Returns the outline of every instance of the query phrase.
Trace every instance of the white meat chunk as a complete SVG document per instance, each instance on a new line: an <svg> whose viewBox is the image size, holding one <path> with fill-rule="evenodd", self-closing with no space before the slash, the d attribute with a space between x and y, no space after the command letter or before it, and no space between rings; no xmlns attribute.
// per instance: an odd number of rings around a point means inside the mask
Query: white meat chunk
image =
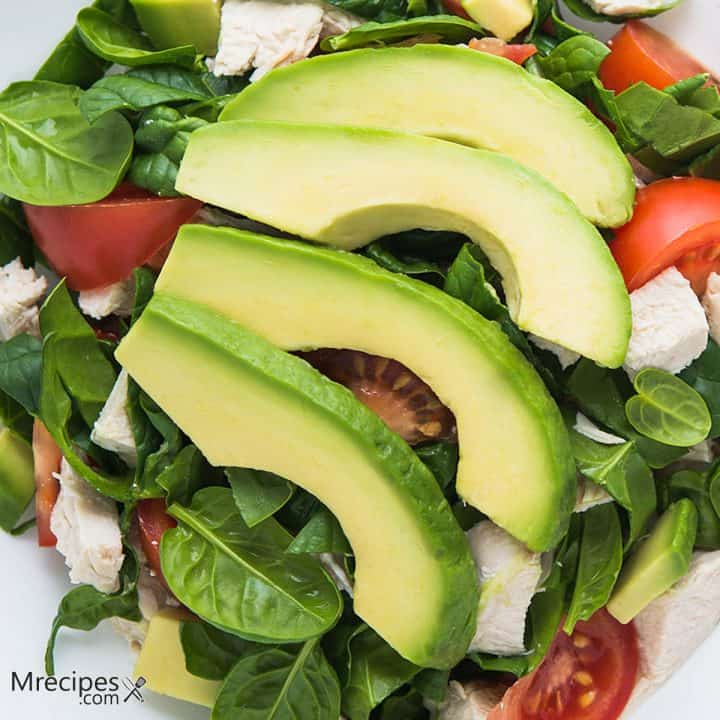
<svg viewBox="0 0 720 720"><path fill-rule="evenodd" d="M486 652L498 655L511 655L523 653L526 649L524 644L525 622L530 603L538 587L542 574L541 554L529 552L524 545L490 521L482 521L466 533L476 566L480 591L480 601L475 635L470 646L470 651Z"/></svg>
<svg viewBox="0 0 720 720"><path fill-rule="evenodd" d="M506 690L506 686L493 681L479 680L464 684L454 681L450 682L445 700L437 709L438 720L485 720L490 712L501 700Z"/></svg>
<svg viewBox="0 0 720 720"><path fill-rule="evenodd" d="M577 491L576 502L574 512L579 513L584 512L596 506L613 502L612 496L601 486L589 479L579 475L577 481Z"/></svg>
<svg viewBox="0 0 720 720"><path fill-rule="evenodd" d="M600 444L613 445L625 444L627 440L602 430L598 427L588 418L583 414L577 411L574 429L580 434Z"/></svg>
<svg viewBox="0 0 720 720"><path fill-rule="evenodd" d="M118 454L129 467L135 467L137 463L137 450L127 409L128 395L128 375L126 371L122 370L99 416L95 422L91 435L91 440L97 445L107 450Z"/></svg>
<svg viewBox="0 0 720 720"><path fill-rule="evenodd" d="M632 334L624 366L631 378L643 368L654 367L676 374L688 366L705 350L708 340L708 325L703 308L688 281L676 268L671 267L631 294L632 316Z"/></svg>
<svg viewBox="0 0 720 720"><path fill-rule="evenodd" d="M670 4L669 0L584 0L582 1L597 13L611 16L640 14L665 8Z"/></svg>
<svg viewBox="0 0 720 720"><path fill-rule="evenodd" d="M720 344L720 275L714 272L712 272L708 279L705 293L702 300L703 307L704 307L709 325L710 335L715 342Z"/></svg>
<svg viewBox="0 0 720 720"><path fill-rule="evenodd" d="M131 278L95 289L83 291L79 293L78 303L81 310L85 315L98 320L114 314L123 317L129 317L132 311L134 300L134 280Z"/></svg>
<svg viewBox="0 0 720 720"><path fill-rule="evenodd" d="M539 348L553 353L558 359L563 370L577 363L580 359L581 355L575 352L550 341L544 339L540 337L530 334L529 339Z"/></svg>
<svg viewBox="0 0 720 720"><path fill-rule="evenodd" d="M22 333L27 333L40 337L38 303L46 292L48 284L46 278L38 275L30 268L24 268L19 257L0 268L0 340L7 341Z"/></svg>
<svg viewBox="0 0 720 720"><path fill-rule="evenodd" d="M294 63L307 57L323 37L344 32L362 23L361 19L318 0L308 0L297 2L290 0L226 0L222 9L218 55L208 63L215 75L242 75L254 68L250 81L257 81L273 68Z"/></svg>
<svg viewBox="0 0 720 720"><path fill-rule="evenodd" d="M94 585L100 592L110 593L119 590L119 574L124 558L121 533L116 504L113 500L102 495L79 476L63 457L60 473L56 476L60 483L60 492L51 516L51 529L57 539L57 549L65 558L70 571L70 578L73 583Z"/></svg>

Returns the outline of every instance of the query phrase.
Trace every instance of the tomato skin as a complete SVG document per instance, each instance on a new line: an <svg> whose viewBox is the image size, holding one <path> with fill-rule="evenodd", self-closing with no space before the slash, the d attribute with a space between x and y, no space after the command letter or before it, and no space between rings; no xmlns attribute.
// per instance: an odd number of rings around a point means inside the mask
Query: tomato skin
<svg viewBox="0 0 720 720"><path fill-rule="evenodd" d="M56 538L50 527L50 519L59 494L59 484L53 473L59 472L62 459L62 453L52 437L40 420L34 420L32 443L36 492L35 498L38 541L39 547L52 547L56 545Z"/></svg>
<svg viewBox="0 0 720 720"><path fill-rule="evenodd" d="M641 21L634 20L627 23L620 32L616 34L610 42L611 52L603 62L600 69L599 76L605 87L619 93L638 82L643 81L658 89L662 89L679 81L708 71L702 64L678 46L668 37Z"/></svg>
<svg viewBox="0 0 720 720"><path fill-rule="evenodd" d="M510 687L499 705L491 711L487 720L617 720L622 714L635 687L639 666L639 655L636 632L633 625L622 626L603 609L598 612L587 622L579 622L572 636L568 636L560 629L545 659L539 668Z"/></svg>
<svg viewBox="0 0 720 720"><path fill-rule="evenodd" d="M160 556L160 542L165 532L177 526L176 520L166 513L166 504L164 499L148 499L139 502L136 510L141 546L151 568L158 577L163 577Z"/></svg>
<svg viewBox="0 0 720 720"><path fill-rule="evenodd" d="M656 182L638 191L634 215L630 222L618 230L610 247L630 292L636 290L665 269L674 265L692 282L694 290L699 294L704 292L707 276L714 270L720 272L720 262L713 251L720 243L720 181L697 178L674 178ZM694 261L691 254L697 254Z"/></svg>
<svg viewBox="0 0 720 720"><path fill-rule="evenodd" d="M135 268L144 264L173 239L181 225L188 221L202 206L202 202L189 198L163 198L152 195L127 183L123 183L107 198L94 204L53 207L44 207L25 204L24 208L33 237L55 271L61 276L65 276L69 287L74 290L88 290L104 286L127 278Z"/></svg>
<svg viewBox="0 0 720 720"><path fill-rule="evenodd" d="M472 20L468 13L467 13L462 5L462 0L443 0L443 4L448 12L455 15L463 18L467 20Z"/></svg>
<svg viewBox="0 0 720 720"><path fill-rule="evenodd" d="M468 44L471 49L485 52L502 57L521 65L528 59L537 53L537 47L533 44L509 44L496 38L472 38Z"/></svg>

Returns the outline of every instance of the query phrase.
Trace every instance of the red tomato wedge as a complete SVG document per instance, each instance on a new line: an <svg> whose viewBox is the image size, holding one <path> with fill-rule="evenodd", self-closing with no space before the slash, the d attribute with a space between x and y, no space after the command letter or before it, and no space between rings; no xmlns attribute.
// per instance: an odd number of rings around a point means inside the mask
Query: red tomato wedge
<svg viewBox="0 0 720 720"><path fill-rule="evenodd" d="M472 38L468 44L470 48L476 50L503 57L518 64L522 64L529 58L537 53L537 49L535 45L531 44L509 44L497 38Z"/></svg>
<svg viewBox="0 0 720 720"><path fill-rule="evenodd" d="M160 198L127 183L123 183L106 199L93 204L53 207L24 205L29 225L36 242L56 272L67 279L68 286L75 290L86 290L101 287L127 278L135 268L144 264L173 240L180 226L189 220L203 204L191 198Z"/></svg>
<svg viewBox="0 0 720 720"><path fill-rule="evenodd" d="M473 20L468 13L467 13L462 5L462 0L443 0L443 4L446 10L450 13L468 20Z"/></svg>
<svg viewBox="0 0 720 720"><path fill-rule="evenodd" d="M160 542L164 533L168 530L177 526L177 521L166 512L166 504L164 499L148 499L139 502L136 510L141 544L144 553L151 568L158 577L163 577L160 556Z"/></svg>
<svg viewBox="0 0 720 720"><path fill-rule="evenodd" d="M662 89L679 81L709 71L702 64L677 45L668 37L641 21L631 21L609 42L611 52L601 65L599 76L605 87L616 92L621 92L639 81L643 81L658 89Z"/></svg>
<svg viewBox="0 0 720 720"><path fill-rule="evenodd" d="M587 622L579 622L571 637L559 631L545 659L539 668L510 687L500 704L490 712L487 720L615 720L620 717L635 687L639 661L636 633L633 625L622 626L604 610L600 610Z"/></svg>
<svg viewBox="0 0 720 720"><path fill-rule="evenodd" d="M38 544L42 547L53 547L56 543L56 538L50 528L50 518L59 493L59 484L53 473L59 472L62 459L62 453L52 437L43 424L37 418L34 422L32 443L36 492L35 498L36 510L36 523L38 535Z"/></svg>
<svg viewBox="0 0 720 720"><path fill-rule="evenodd" d="M689 279L696 293L700 294L704 292L708 276L714 271L720 273L720 181L697 178L674 178L653 183L638 191L634 216L630 222L618 230L610 247L630 292L637 289L667 268L674 265Z"/></svg>

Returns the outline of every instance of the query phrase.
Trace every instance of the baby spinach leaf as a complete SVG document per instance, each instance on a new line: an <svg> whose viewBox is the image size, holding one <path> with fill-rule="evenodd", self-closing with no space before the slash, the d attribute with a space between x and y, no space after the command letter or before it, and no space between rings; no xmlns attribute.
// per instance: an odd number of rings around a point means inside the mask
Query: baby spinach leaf
<svg viewBox="0 0 720 720"><path fill-rule="evenodd" d="M185 622L181 624L180 636L185 658L186 669L192 674L205 679L219 681L224 679L238 660L251 654L263 650L264 646L221 631L204 622Z"/></svg>
<svg viewBox="0 0 720 720"><path fill-rule="evenodd" d="M342 555L352 555L352 550L337 519L327 508L322 508L313 515L306 526L299 533L287 549L288 553L300 554L309 553L328 553Z"/></svg>
<svg viewBox="0 0 720 720"><path fill-rule="evenodd" d="M293 495L294 487L292 483L270 472L244 468L227 468L226 474L232 490L235 503L245 523L252 528L273 515L285 505Z"/></svg>
<svg viewBox="0 0 720 720"><path fill-rule="evenodd" d="M430 669L425 669L415 676L411 682L412 687L424 698L433 703L442 703L446 698L450 674L449 671Z"/></svg>
<svg viewBox="0 0 720 720"><path fill-rule="evenodd" d="M707 438L711 430L712 422L709 410L701 396L681 379L665 371L654 368L646 368L638 373L633 382L638 395L631 397L626 403L626 413L628 420L635 430L643 435L659 442L678 447L683 447L698 444Z"/></svg>
<svg viewBox="0 0 720 720"><path fill-rule="evenodd" d="M29 414L34 415L38 413L40 402L42 375L42 344L40 340L27 334L21 334L6 342L0 343L0 390L22 406Z"/></svg>
<svg viewBox="0 0 720 720"><path fill-rule="evenodd" d="M431 443L433 444L422 445L414 448L416 454L420 459L433 473L438 483L443 490L447 490L454 482L456 475L459 456L458 444L446 442Z"/></svg>
<svg viewBox="0 0 720 720"><path fill-rule="evenodd" d="M693 94L703 86L709 78L709 74L701 74L681 80L669 86L664 88L664 92L670 95L682 104L688 104Z"/></svg>
<svg viewBox="0 0 720 720"><path fill-rule="evenodd" d="M368 22L350 30L343 34L325 38L321 43L321 49L329 52L336 51L344 51L362 47L381 47L419 36L431 36L434 42L463 43L474 37L483 37L485 33L480 25L470 20L453 15L435 15L391 22Z"/></svg>
<svg viewBox="0 0 720 720"><path fill-rule="evenodd" d="M28 228L20 203L0 193L0 265L5 265L20 256L24 266L29 267L34 264L34 254L33 239Z"/></svg>
<svg viewBox="0 0 720 720"><path fill-rule="evenodd" d="M579 35L564 41L554 49L545 57L538 58L538 62L545 77L569 92L573 93L596 77L601 64L610 51L607 45L589 36Z"/></svg>
<svg viewBox="0 0 720 720"><path fill-rule="evenodd" d="M720 347L710 338L707 348L694 363L678 376L694 389L702 397L709 408L712 420L712 426L710 432L710 438L720 437Z"/></svg>
<svg viewBox="0 0 720 720"><path fill-rule="evenodd" d="M423 696L417 691L411 688L391 696L384 701L379 709L378 720L429 720L430 714L426 708Z"/></svg>
<svg viewBox="0 0 720 720"><path fill-rule="evenodd" d="M146 38L133 28L117 20L110 14L94 7L82 9L77 17L77 29L82 40L90 51L106 61L132 67L140 65L172 63L187 67L193 67L196 56L195 48L190 44L163 50L155 50Z"/></svg>
<svg viewBox="0 0 720 720"><path fill-rule="evenodd" d="M690 163L688 170L691 176L712 179L720 179L720 144L706 153L702 154Z"/></svg>
<svg viewBox="0 0 720 720"><path fill-rule="evenodd" d="M409 13L409 4L412 0L331 0L331 4L349 12L371 20L376 20L382 23L392 22L408 17ZM415 14L424 14L421 12Z"/></svg>
<svg viewBox="0 0 720 720"><path fill-rule="evenodd" d="M212 714L212 720L235 720L241 716L245 720L328 720L337 718L340 713L340 692L337 677L325 657L318 642L316 638L300 646L281 647L268 647L241 659L230 672L220 690Z"/></svg>
<svg viewBox="0 0 720 720"><path fill-rule="evenodd" d="M382 241L375 241L365 248L364 253L382 267L393 272L401 273L412 276L419 275L436 276L441 282L444 278L445 274L439 265L434 262L410 256L398 256L384 246Z"/></svg>
<svg viewBox="0 0 720 720"><path fill-rule="evenodd" d="M213 487L199 490L187 508L176 503L170 506L169 513L179 521L178 527L165 533L161 547L161 555L164 574L170 588L180 601L199 616L216 627L248 639L286 643L299 641L322 634L334 625L340 615L342 603L338 590L313 557L286 554L291 538L275 520L269 519L253 528L248 528L236 507L230 489Z"/></svg>
<svg viewBox="0 0 720 720"><path fill-rule="evenodd" d="M5 392L0 391L0 422L6 427L12 430L22 437L30 442L32 438L33 422L33 417L28 413L24 407L17 402Z"/></svg>
<svg viewBox="0 0 720 720"><path fill-rule="evenodd" d="M91 127L78 108L81 92L78 88L49 82L33 81L14 83L0 94L0 192L24 202L43 205L60 205L90 203L106 197L122 179L132 154L132 131L126 119L118 113L108 113Z"/></svg>
<svg viewBox="0 0 720 720"><path fill-rule="evenodd" d="M571 601L565 620L564 629L566 633L571 634L579 620L587 620L599 609L605 606L615 585L622 565L623 555L623 545L620 521L614 504L610 503L594 507L582 513L582 528L577 573Z"/></svg>
<svg viewBox="0 0 720 720"><path fill-rule="evenodd" d="M288 502L277 512L276 517L281 524L293 534L299 533L315 513L323 507L322 503L313 495L301 488L297 487L294 493Z"/></svg>
<svg viewBox="0 0 720 720"><path fill-rule="evenodd" d="M384 236L379 241L388 251L397 256L413 257L432 261L443 265L452 261L457 255L467 240L465 236L458 233L446 231L431 231L419 229L416 229Z"/></svg>
<svg viewBox="0 0 720 720"><path fill-rule="evenodd" d="M654 16L662 13L678 5L682 0L669 0L658 7L654 7L646 9L639 9L634 12L608 15L596 12L589 6L585 0L564 0L566 5L574 14L583 19L595 22L603 22L624 23L633 18L648 17Z"/></svg>
<svg viewBox="0 0 720 720"><path fill-rule="evenodd" d="M152 296L156 279L155 274L148 268L143 267L134 269L133 276L135 289L130 324L134 324L141 315Z"/></svg>
<svg viewBox="0 0 720 720"><path fill-rule="evenodd" d="M185 505L190 504L192 497L200 488L222 484L222 475L215 469L210 466L197 448L193 445L187 445L174 458L157 476L157 484L167 492L166 501L168 505L175 502Z"/></svg>

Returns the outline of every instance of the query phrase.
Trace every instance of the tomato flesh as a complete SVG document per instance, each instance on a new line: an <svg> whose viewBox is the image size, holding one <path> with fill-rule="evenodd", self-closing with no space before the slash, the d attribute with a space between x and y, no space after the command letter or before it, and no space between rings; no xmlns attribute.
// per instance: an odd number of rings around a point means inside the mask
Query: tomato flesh
<svg viewBox="0 0 720 720"><path fill-rule="evenodd" d="M443 4L446 10L450 13L468 20L473 20L470 16L465 10L462 4L462 0L443 0Z"/></svg>
<svg viewBox="0 0 720 720"><path fill-rule="evenodd" d="M708 71L702 64L677 45L668 37L641 21L630 21L609 43L611 52L602 63L599 74L604 86L616 92L621 92L637 82L643 81L658 89L662 89L679 81Z"/></svg>
<svg viewBox="0 0 720 720"><path fill-rule="evenodd" d="M639 663L637 639L633 625L622 626L604 610L600 610L589 621L578 623L573 634L569 637L560 629L545 659L538 669L511 686L501 702L490 714L488 720L617 720L624 710L635 686Z"/></svg>
<svg viewBox="0 0 720 720"><path fill-rule="evenodd" d="M36 492L35 498L36 514L36 524L38 536L38 544L42 547L53 547L56 543L56 538L51 529L50 524L51 516L59 494L59 484L53 473L59 472L62 459L62 453L52 437L40 420L34 420L32 443Z"/></svg>
<svg viewBox="0 0 720 720"><path fill-rule="evenodd" d="M175 237L180 226L190 220L203 204L191 198L163 198L152 195L125 182L107 198L94 204L54 207L23 205L34 239L56 272L67 279L68 286L75 290L87 290L105 286L126 279L135 268L144 264Z"/></svg>
<svg viewBox="0 0 720 720"><path fill-rule="evenodd" d="M657 182L638 191L634 215L630 222L616 231L615 239L611 244L611 250L630 292L636 290L664 270L674 265L688 278L697 294L703 294L709 273L720 271L720 181L696 178L674 178Z"/></svg>
<svg viewBox="0 0 720 720"><path fill-rule="evenodd" d="M166 531L177 526L177 521L166 512L166 504L164 499L149 499L139 502L136 510L141 546L150 567L158 577L163 577L160 556L160 544L162 537Z"/></svg>
<svg viewBox="0 0 720 720"><path fill-rule="evenodd" d="M509 44L497 38L472 38L468 44L470 48L476 50L503 57L518 64L522 64L528 59L537 53L537 47L533 44Z"/></svg>

